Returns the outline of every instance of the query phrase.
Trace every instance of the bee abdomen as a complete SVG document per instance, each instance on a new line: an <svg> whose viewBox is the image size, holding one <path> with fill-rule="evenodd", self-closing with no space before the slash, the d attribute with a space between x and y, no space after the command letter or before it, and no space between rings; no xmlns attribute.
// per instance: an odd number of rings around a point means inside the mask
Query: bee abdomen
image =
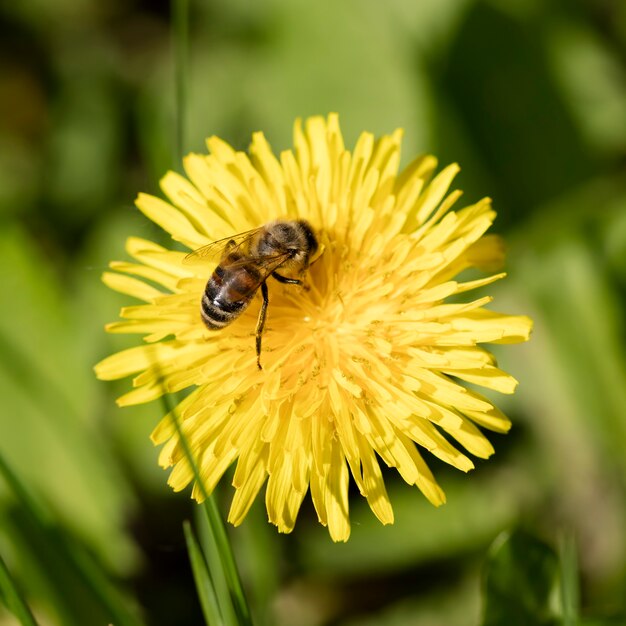
<svg viewBox="0 0 626 626"><path fill-rule="evenodd" d="M201 316L208 329L215 330L220 329L229 324L241 314L249 302L244 300L236 301L230 301L220 298L220 290L215 288L210 281L203 295L201 305Z"/></svg>
<svg viewBox="0 0 626 626"><path fill-rule="evenodd" d="M204 294L202 299L201 308L201 314L203 321L210 330L222 328L232 321L234 318L233 314L224 311L209 300L206 294Z"/></svg>

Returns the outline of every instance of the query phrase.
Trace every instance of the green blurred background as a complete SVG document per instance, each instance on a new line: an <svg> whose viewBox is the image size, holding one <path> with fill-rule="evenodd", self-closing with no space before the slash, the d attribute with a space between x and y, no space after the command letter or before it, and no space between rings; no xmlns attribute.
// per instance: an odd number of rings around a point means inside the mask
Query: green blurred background
<svg viewBox="0 0 626 626"><path fill-rule="evenodd" d="M389 471L387 480L396 515L395 526L382 527L359 498L352 500L353 535L347 545L333 545L306 502L293 536L281 536L266 524L262 501L232 537L259 624L286 626L471 626L482 621L481 574L488 547L501 532L521 525L557 550L564 537L573 537L578 553L582 615L623 616L626 587L626 364L624 356L626 289L626 3L620 0L319 0L197 0L191 3L191 59L185 132L187 150L203 150L203 138L216 134L244 150L253 131L263 129L276 150L290 146L293 118L338 110L348 146L363 129L379 134L405 127L404 160L426 151L464 168L456 182L469 202L491 195L499 214L495 229L507 237L509 278L495 288L495 310L530 314L536 322L532 342L497 352L502 365L521 381L516 396L496 400L515 421L509 436L492 435L497 454L467 477L428 459L448 496L448 505L437 510ZM21 585L42 624L106 624L110 617L58 553L59 538L84 550L145 624L183 626L202 623L180 523L194 514L187 495L170 493L148 436L164 409L158 404L120 411L113 401L128 385L97 382L91 369L99 359L137 339L105 335L103 327L128 300L106 289L98 279L110 259L124 259L123 245L128 234L168 241L132 205L138 191L158 193L158 179L176 163L175 91L169 3L162 1L23 0L0 7L0 453L48 514L47 536L38 531L5 482L0 480L0 552ZM16 623L0 608L0 624ZM227 486L219 493L226 505L231 495Z"/></svg>

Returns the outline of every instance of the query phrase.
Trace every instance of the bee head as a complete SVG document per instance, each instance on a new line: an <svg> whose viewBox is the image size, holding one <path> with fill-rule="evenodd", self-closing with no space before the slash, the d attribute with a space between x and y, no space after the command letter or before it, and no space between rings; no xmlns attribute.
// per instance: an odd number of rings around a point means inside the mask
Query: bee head
<svg viewBox="0 0 626 626"><path fill-rule="evenodd" d="M314 255L317 251L319 246L318 245L317 239L310 224L305 220L299 220L298 223L300 227L306 243L306 247L308 251L307 256L309 258Z"/></svg>
<svg viewBox="0 0 626 626"><path fill-rule="evenodd" d="M296 270L307 269L310 259L316 252L319 246L311 225L306 220L277 220L267 226L263 236L257 244L257 252L261 255L270 255L277 252L288 252L289 258L285 264L285 268Z"/></svg>

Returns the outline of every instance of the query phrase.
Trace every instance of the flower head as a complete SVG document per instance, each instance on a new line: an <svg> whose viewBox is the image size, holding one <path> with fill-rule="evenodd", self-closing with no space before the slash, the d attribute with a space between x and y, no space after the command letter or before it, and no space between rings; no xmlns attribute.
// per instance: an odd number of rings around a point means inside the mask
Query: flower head
<svg viewBox="0 0 626 626"><path fill-rule="evenodd" d="M117 400L120 405L142 404L168 392L192 389L176 410L208 492L212 491L227 469L236 462L229 521L239 525L265 482L268 517L284 533L292 530L305 493L309 490L320 521L337 541L349 537L348 487L350 475L382 524L394 521L378 460L395 468L407 483L417 486L434 506L446 500L422 456L424 449L464 472L474 467L466 452L484 459L494 451L481 429L506 433L511 423L486 397L462 385L463 381L511 394L517 382L499 368L482 344L526 341L532 328L529 318L488 311L489 297L448 299L503 278L503 273L467 280L454 279L471 266L492 271L504 259L500 238L484 235L495 216L488 198L456 211L450 210L461 194L447 191L459 167L450 165L437 174L435 157L421 156L399 173L401 131L377 139L364 132L351 152L344 145L336 114L295 123L294 148L275 157L262 133L255 133L248 153L239 152L215 137L208 139L209 155L191 154L183 161L188 179L170 171L160 182L169 202L142 193L137 200L139 210L191 250L281 218L308 220L323 251L305 275L306 287L267 280L270 301L263 341L262 370L257 369L254 337L261 304L260 293L240 317L219 331L206 329L199 305L215 263L185 264L186 253L167 249L144 239L129 238L126 250L137 262L113 262L103 281L109 286L144 302L121 310L123 320L107 326L109 332L142 334L146 343L110 356L95 367L102 380L133 376L133 390ZM166 416L151 435L155 444L163 444L159 461L163 467L173 466L168 483L179 491L194 480L170 416ZM200 500L202 491L195 484L192 495Z"/></svg>

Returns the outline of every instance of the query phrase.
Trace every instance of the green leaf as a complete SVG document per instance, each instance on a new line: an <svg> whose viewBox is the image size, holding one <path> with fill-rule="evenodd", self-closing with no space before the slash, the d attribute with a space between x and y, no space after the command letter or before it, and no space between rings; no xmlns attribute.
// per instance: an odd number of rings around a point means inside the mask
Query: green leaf
<svg viewBox="0 0 626 626"><path fill-rule="evenodd" d="M493 545L486 563L484 588L485 598L485 608L482 626L529 626L552 626L558 623L551 607L551 597L554 593L557 582L558 566L556 554L549 546L533 536L518 529L512 533L501 536Z"/></svg>

